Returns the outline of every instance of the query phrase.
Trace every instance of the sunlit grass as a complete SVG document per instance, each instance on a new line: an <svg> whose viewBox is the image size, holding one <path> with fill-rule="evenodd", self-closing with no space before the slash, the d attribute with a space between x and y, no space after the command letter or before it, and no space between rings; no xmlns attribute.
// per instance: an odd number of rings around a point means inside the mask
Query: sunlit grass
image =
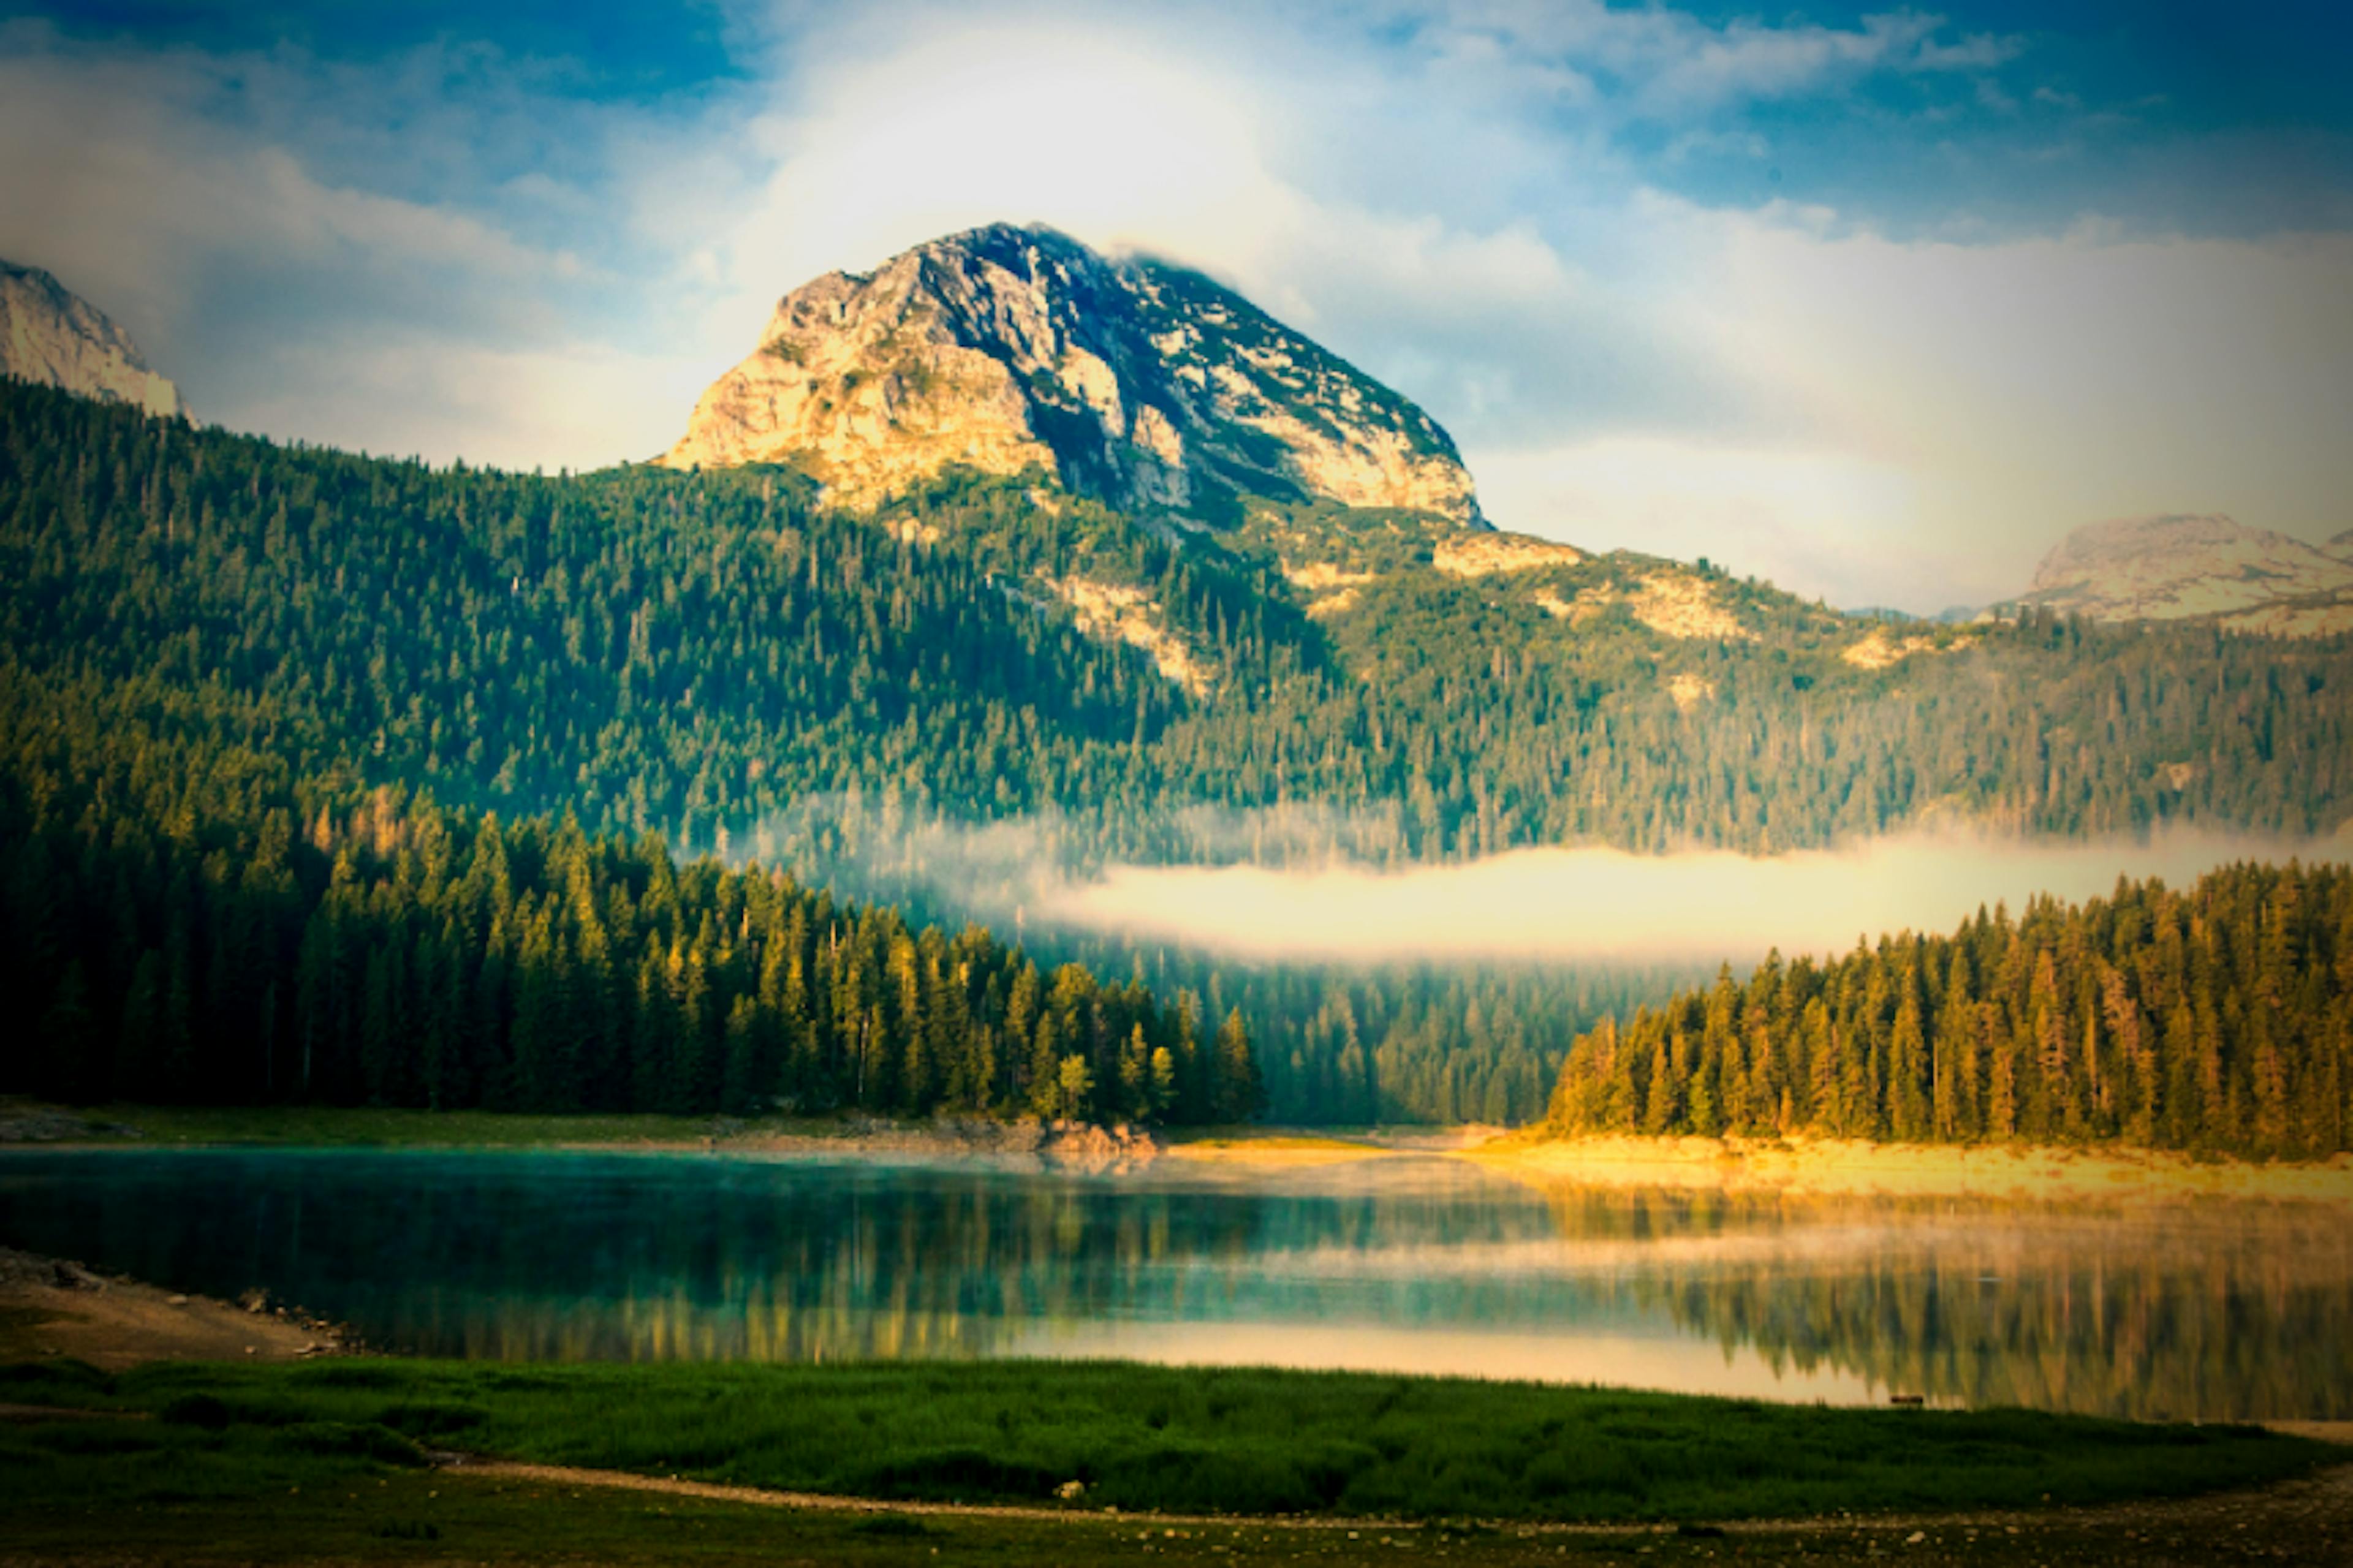
<svg viewBox="0 0 2353 1568"><path fill-rule="evenodd" d="M1472 1380L1086 1363L890 1363L834 1366L510 1366L353 1360L291 1366L160 1365L111 1379L49 1367L17 1369L0 1394L13 1400L114 1406L153 1414L153 1421L1 1433L0 1505L86 1489L90 1497L217 1496L240 1485L296 1486L305 1466L400 1465L419 1447L765 1487L903 1500L1047 1503L1075 1480L1089 1510L1585 1521L1755 1517L2084 1503L2186 1493L2298 1475L2327 1455L2320 1446L2247 1427L2138 1425L2036 1413L1847 1410Z"/></svg>

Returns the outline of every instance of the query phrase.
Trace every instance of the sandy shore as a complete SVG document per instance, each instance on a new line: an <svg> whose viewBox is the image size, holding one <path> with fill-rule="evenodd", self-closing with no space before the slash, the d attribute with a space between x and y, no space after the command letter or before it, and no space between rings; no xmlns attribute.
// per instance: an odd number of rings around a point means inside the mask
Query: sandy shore
<svg viewBox="0 0 2353 1568"><path fill-rule="evenodd" d="M1224 1130L1212 1134L1176 1135L1162 1149L1162 1157L1203 1165L1251 1169L1300 1169L1413 1156L1451 1156L1476 1150L1499 1135L1497 1128L1473 1126L1441 1130L1376 1130L1355 1133L1276 1129Z"/></svg>
<svg viewBox="0 0 2353 1568"><path fill-rule="evenodd" d="M1462 1152L1462 1157L1518 1178L1547 1184L1785 1192L1794 1194L2058 1199L2221 1197L2353 1204L2353 1156L2340 1155L2327 1163L2257 1163L2231 1160L2204 1162L2157 1152L1881 1144L1830 1140L1754 1141L1689 1138L1548 1139L1520 1132Z"/></svg>
<svg viewBox="0 0 2353 1568"><path fill-rule="evenodd" d="M340 1352L347 1348L342 1330L275 1305L257 1294L239 1304L168 1291L126 1278L101 1275L77 1264L0 1247L0 1363L70 1357L111 1372L155 1360L287 1361Z"/></svg>
<svg viewBox="0 0 2353 1568"><path fill-rule="evenodd" d="M972 1163L1115 1175L1166 1163L1207 1172L1307 1170L1410 1157L1459 1159L1529 1183L1831 1194L2061 1199L2215 1197L2353 1204L2353 1153L2307 1163L2206 1160L2147 1151L1878 1144L1855 1141L1615 1137L1562 1139L1484 1126L1340 1130L1259 1127L1171 1131L972 1117L923 1120L497 1116L487 1113L307 1108L219 1112L115 1107L90 1115L26 1101L0 1101L0 1154L12 1148L309 1147L567 1150L575 1152L723 1154L729 1157Z"/></svg>

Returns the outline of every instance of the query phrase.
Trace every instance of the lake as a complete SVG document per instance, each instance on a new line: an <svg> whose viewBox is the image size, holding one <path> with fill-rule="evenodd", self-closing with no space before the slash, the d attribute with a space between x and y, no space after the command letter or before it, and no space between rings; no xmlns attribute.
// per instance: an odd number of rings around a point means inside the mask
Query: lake
<svg viewBox="0 0 2353 1568"><path fill-rule="evenodd" d="M1409 1157L1275 1173L1163 1161L1134 1173L1097 1175L980 1164L580 1152L16 1152L0 1156L0 1241L187 1290L232 1297L250 1288L353 1325L374 1346L471 1358L794 1360L1047 1355L1359 1368L1583 1382L1833 1403L1881 1403L1890 1395L2140 1416L2353 1418L2353 1229L2340 1208L2221 1202L2098 1206L1531 1186L1459 1161Z"/></svg>

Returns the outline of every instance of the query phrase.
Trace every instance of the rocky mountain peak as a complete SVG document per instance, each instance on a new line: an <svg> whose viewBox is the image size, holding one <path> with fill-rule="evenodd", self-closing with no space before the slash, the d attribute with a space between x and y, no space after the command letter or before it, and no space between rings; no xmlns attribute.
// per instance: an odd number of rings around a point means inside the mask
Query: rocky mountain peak
<svg viewBox="0 0 2353 1568"><path fill-rule="evenodd" d="M675 468L781 461L808 472L848 505L871 505L954 466L1000 475L1044 468L1072 490L1115 506L1221 521L1244 496L1416 510L1483 528L1471 479L1447 433L1421 409L1201 274L1145 258L1108 258L1049 227L992 225L915 247L869 274L831 273L805 283L780 300L754 353L705 392L683 437L659 461Z"/></svg>
<svg viewBox="0 0 2353 1568"><path fill-rule="evenodd" d="M126 403L159 416L185 416L186 408L174 384L151 369L127 331L100 310L64 287L47 271L0 260L0 374L103 401Z"/></svg>
<svg viewBox="0 0 2353 1568"><path fill-rule="evenodd" d="M2237 629L2308 635L2337 631L2353 621L2353 535L2342 535L2325 548L2216 515L2168 515L2101 521L2074 531L2044 558L2022 603L2042 605L2103 620L2172 619L2212 616Z"/></svg>

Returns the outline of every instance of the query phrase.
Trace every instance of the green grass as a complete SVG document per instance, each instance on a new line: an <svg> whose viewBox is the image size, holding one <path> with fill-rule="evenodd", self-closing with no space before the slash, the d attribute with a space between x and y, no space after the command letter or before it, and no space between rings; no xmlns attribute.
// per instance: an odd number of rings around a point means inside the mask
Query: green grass
<svg viewBox="0 0 2353 1568"><path fill-rule="evenodd" d="M432 1447L556 1463L887 1499L1048 1503L1065 1481L1083 1481L1088 1510L1520 1521L1647 1521L2081 1504L2194 1492L2296 1476L2331 1456L2322 1446L2246 1427L2137 1425L2031 1413L1843 1410L1478 1381L1078 1363L898 1363L836 1366L539 1365L347 1360L290 1366L161 1365L111 1378L54 1363L0 1371L0 1401L100 1406L148 1413L153 1420L0 1429L0 1508L85 1495L92 1503L215 1499L298 1485L311 1472L400 1469Z"/></svg>

